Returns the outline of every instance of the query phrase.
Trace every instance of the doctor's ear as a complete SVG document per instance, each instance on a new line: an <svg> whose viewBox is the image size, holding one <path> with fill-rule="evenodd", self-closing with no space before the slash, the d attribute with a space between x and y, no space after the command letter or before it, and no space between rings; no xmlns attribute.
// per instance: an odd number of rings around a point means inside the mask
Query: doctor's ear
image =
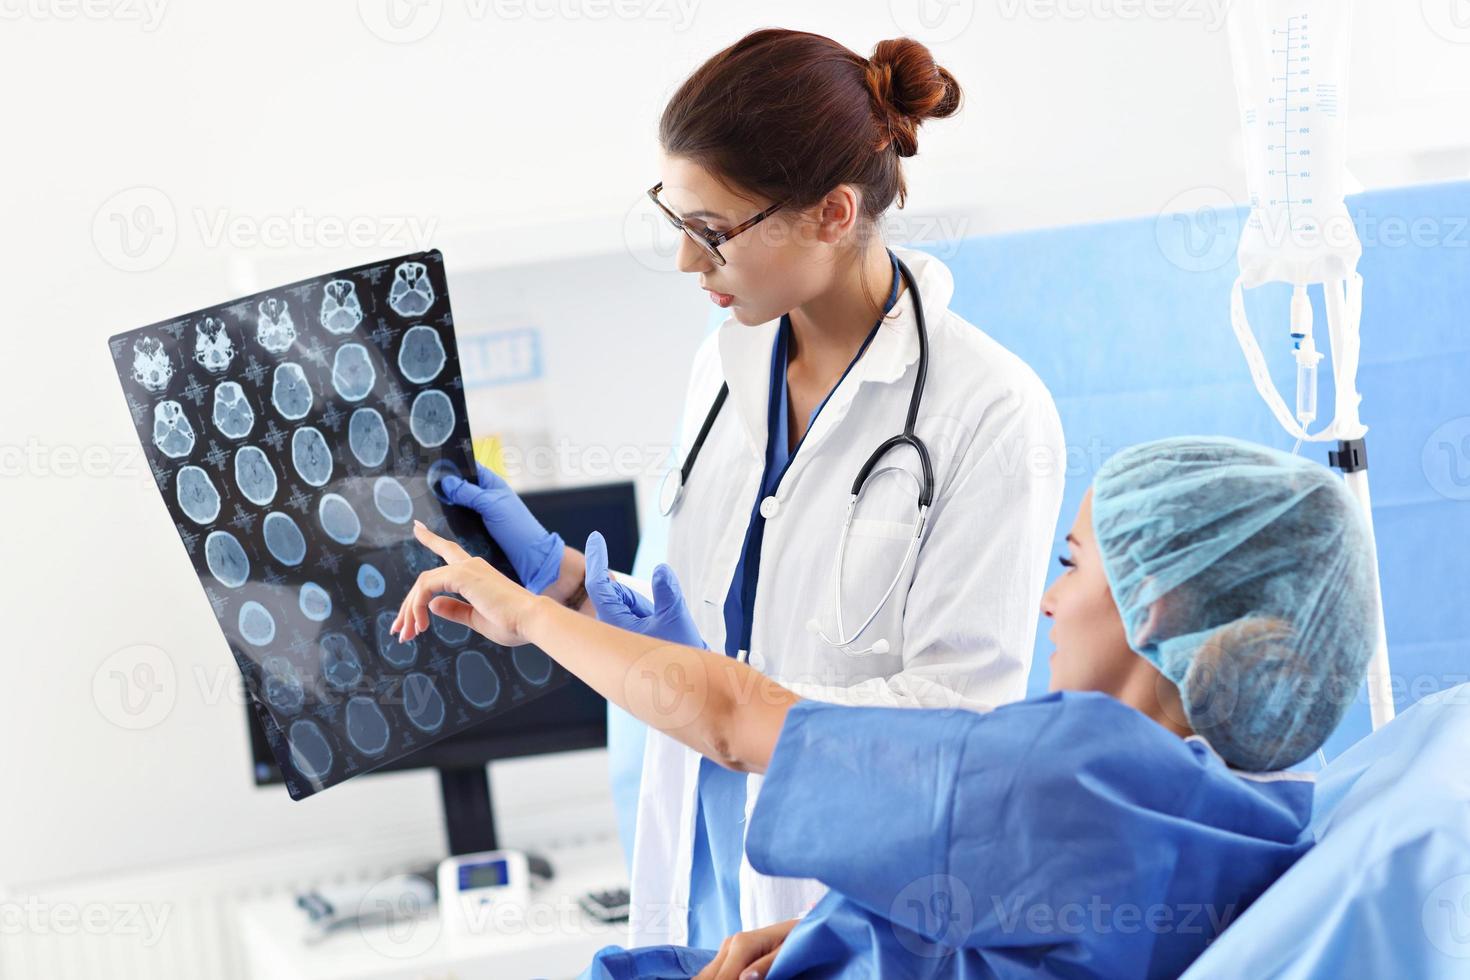
<svg viewBox="0 0 1470 980"><path fill-rule="evenodd" d="M821 201L806 213L815 223L815 234L818 240L825 244L836 244L853 231L861 220L862 192L852 184L840 184L826 194Z"/></svg>

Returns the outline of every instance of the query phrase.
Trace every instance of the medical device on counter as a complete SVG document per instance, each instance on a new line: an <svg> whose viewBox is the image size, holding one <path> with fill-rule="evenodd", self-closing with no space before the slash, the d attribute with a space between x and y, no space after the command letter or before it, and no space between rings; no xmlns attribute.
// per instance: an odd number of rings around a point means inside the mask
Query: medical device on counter
<svg viewBox="0 0 1470 980"><path fill-rule="evenodd" d="M1344 202L1347 78L1352 22L1351 0L1239 0L1230 9L1228 25L1241 118L1251 207L1238 247L1239 274L1231 296L1232 325L1258 391L1279 423L1298 442L1338 441L1329 458L1359 502L1372 535L1372 519L1364 438L1367 428L1359 418L1358 372L1363 281L1356 268L1363 249ZM1244 291L1271 282L1291 284L1290 337L1296 368L1295 410L1290 409L1275 385L1245 312ZM1318 366L1323 356L1316 347L1309 287L1321 288L1329 331L1335 394L1334 418L1315 433L1308 430L1317 417ZM1369 701L1375 730L1394 715L1380 589L1380 642L1368 670Z"/></svg>
<svg viewBox="0 0 1470 980"><path fill-rule="evenodd" d="M306 944L319 943L343 928L388 924L422 918L436 906L434 883L422 873L406 873L378 881L319 887L298 895L295 903L307 916Z"/></svg>
<svg viewBox="0 0 1470 980"><path fill-rule="evenodd" d="M527 856L519 851L497 850L448 857L439 864L437 877L440 918L447 931L463 934L484 932L495 920L496 908L513 908L523 912L530 900L531 874Z"/></svg>

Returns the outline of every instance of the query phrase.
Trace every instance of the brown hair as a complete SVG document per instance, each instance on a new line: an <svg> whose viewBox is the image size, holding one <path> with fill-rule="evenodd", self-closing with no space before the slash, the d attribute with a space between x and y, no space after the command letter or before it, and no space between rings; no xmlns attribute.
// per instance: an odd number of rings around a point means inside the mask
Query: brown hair
<svg viewBox="0 0 1470 980"><path fill-rule="evenodd" d="M812 206L839 184L848 183L862 190L862 216L876 221L896 198L901 209L907 196L900 159L917 153L916 131L924 119L948 117L960 108L961 90L951 74L936 64L926 46L908 37L882 41L868 60L833 40L815 33L765 28L749 34L708 60L682 84L662 113L658 138L666 154L691 159L728 185L803 209Z"/></svg>

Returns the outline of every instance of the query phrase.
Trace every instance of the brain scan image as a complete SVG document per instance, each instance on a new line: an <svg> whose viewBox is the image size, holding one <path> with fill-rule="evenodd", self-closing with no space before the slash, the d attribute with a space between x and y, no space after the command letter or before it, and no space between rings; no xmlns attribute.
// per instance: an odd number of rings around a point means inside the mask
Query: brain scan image
<svg viewBox="0 0 1470 980"><path fill-rule="evenodd" d="M177 401L165 400L154 406L152 444L164 455L172 459L186 458L192 451L195 444L195 433L181 406Z"/></svg>
<svg viewBox="0 0 1470 980"><path fill-rule="evenodd" d="M133 343L132 378L148 392L157 393L166 390L173 375L173 369L171 360L161 341L155 337L142 337Z"/></svg>
<svg viewBox="0 0 1470 980"><path fill-rule="evenodd" d="M314 402L314 394L303 369L296 363L286 362L279 365L274 369L272 387L272 403L280 415L286 420L295 421L304 418L310 411Z"/></svg>
<svg viewBox="0 0 1470 980"><path fill-rule="evenodd" d="M288 351L296 340L296 331L289 308L283 301L272 297L259 301L258 308L256 339L260 346L270 353L277 354Z"/></svg>
<svg viewBox="0 0 1470 980"><path fill-rule="evenodd" d="M434 289L428 278L425 265L418 262L403 262L395 269L388 299L389 306L401 317L411 318L423 316L434 303L435 295Z"/></svg>
<svg viewBox="0 0 1470 980"><path fill-rule="evenodd" d="M220 374L228 370L236 352L228 330L224 322L211 316L206 316L195 324L194 361L211 374Z"/></svg>
<svg viewBox="0 0 1470 980"><path fill-rule="evenodd" d="M448 440L454 429L456 418L452 402L448 395L438 390L426 390L414 398L410 413L410 429L415 439L426 448L433 448L441 445Z"/></svg>
<svg viewBox="0 0 1470 980"><path fill-rule="evenodd" d="M188 518L197 524L204 525L212 523L219 516L221 499L209 474L199 466L188 465L179 469L175 485L179 507Z"/></svg>
<svg viewBox="0 0 1470 980"><path fill-rule="evenodd" d="M348 740L360 751L369 757L381 755L388 747L391 733L390 726L381 709L373 699L363 696L357 696L349 699L346 710L346 728Z"/></svg>
<svg viewBox="0 0 1470 980"><path fill-rule="evenodd" d="M314 582L307 581L301 586L298 599L298 607L305 618L314 622L324 622L330 617L332 610L332 603L330 595L323 587Z"/></svg>
<svg viewBox="0 0 1470 980"><path fill-rule="evenodd" d="M358 402L365 398L371 391L376 379L376 373L371 356L363 345L356 343L347 343L338 348L334 357L332 372L333 387L342 398L350 402Z"/></svg>
<svg viewBox="0 0 1470 980"><path fill-rule="evenodd" d="M228 588L239 588L248 580L251 566L248 558L238 539L228 531L217 530L210 533L205 542L206 563L210 573L218 583Z"/></svg>
<svg viewBox="0 0 1470 980"><path fill-rule="evenodd" d="M281 656L267 656L263 663L264 682L263 687L266 702L284 714L292 716L301 710L305 702L305 694L304 687L296 668L290 660Z"/></svg>
<svg viewBox="0 0 1470 980"><path fill-rule="evenodd" d="M320 324L329 334L340 335L352 333L363 320L363 312L352 280L336 279L325 283L320 310Z"/></svg>
<svg viewBox="0 0 1470 980"><path fill-rule="evenodd" d="M416 384L425 384L434 380L442 370L446 361L446 353L438 334L433 328L421 324L409 329L404 335L399 349L398 360L399 371L406 379Z"/></svg>
<svg viewBox="0 0 1470 980"><path fill-rule="evenodd" d="M538 686L547 683L552 677L555 664L543 653L531 647L520 647L512 652L512 661L518 674L530 683Z"/></svg>
<svg viewBox="0 0 1470 980"><path fill-rule="evenodd" d="M264 451L257 446L245 446L236 452L234 460L235 480L241 494L251 503L261 507L271 503L277 491L278 481L274 470Z"/></svg>
<svg viewBox="0 0 1470 980"><path fill-rule="evenodd" d="M266 607L251 599L240 606L239 621L240 633L248 643L260 647L266 646L274 639L276 630L274 618Z"/></svg>
<svg viewBox="0 0 1470 980"><path fill-rule="evenodd" d="M277 561L286 566L293 567L300 565L306 557L307 549L306 540L300 528L295 521L288 513L277 511L266 515L262 527L262 535L266 548Z"/></svg>
<svg viewBox="0 0 1470 980"><path fill-rule="evenodd" d="M380 571L373 565L369 563L364 563L359 566L357 574L357 585L363 594L371 598L377 598L382 596L386 587L385 579Z"/></svg>
<svg viewBox="0 0 1470 980"><path fill-rule="evenodd" d="M242 439L249 435L253 427L255 418L254 413L240 385L232 381L226 381L219 384L214 390L212 419L215 426L222 434L231 439Z"/></svg>
<svg viewBox="0 0 1470 980"><path fill-rule="evenodd" d="M355 644L346 634L334 632L324 635L319 642L321 665L321 675L328 684L339 691L351 689L362 677L363 663Z"/></svg>
<svg viewBox="0 0 1470 980"><path fill-rule="evenodd" d="M418 574L442 563L412 535L418 517L514 579L514 572L476 514L441 502L432 489L446 474L474 477L473 443L443 257L424 252L326 274L177 316L108 338L109 350L128 411L178 541L177 561L189 561L252 701L247 710L291 798L301 800L543 695L569 681L569 675L533 647L502 648L463 625L431 615L430 628L404 644L390 631L400 603ZM158 603L155 583L138 582L137 602ZM170 615L188 597L167 596Z"/></svg>
<svg viewBox="0 0 1470 980"><path fill-rule="evenodd" d="M356 542L361 533L362 525L354 508L342 495L332 493L321 496L318 508L318 519L322 529L332 540L341 545L350 545Z"/></svg>
<svg viewBox="0 0 1470 980"><path fill-rule="evenodd" d="M334 759L331 747L318 724L309 718L291 722L287 737L292 762L299 771L310 778L322 779L331 772Z"/></svg>
<svg viewBox="0 0 1470 980"><path fill-rule="evenodd" d="M397 524L405 524L413 519L413 503L404 487L393 476L378 477L373 486L373 497L375 506L383 518Z"/></svg>
<svg viewBox="0 0 1470 980"><path fill-rule="evenodd" d="M291 435L291 455L294 468L302 480L314 487L323 487L330 481L333 468L331 449L321 431L311 426L302 426Z"/></svg>
<svg viewBox="0 0 1470 980"><path fill-rule="evenodd" d="M435 733L444 725L446 712L444 700L432 678L421 672L412 672L403 681L403 699L405 711L412 723L423 732Z"/></svg>
<svg viewBox="0 0 1470 980"><path fill-rule="evenodd" d="M470 703L480 708L487 708L494 704L500 694L500 681L486 656L478 650L467 650L460 653L456 659L455 675L458 689Z"/></svg>
<svg viewBox="0 0 1470 980"><path fill-rule="evenodd" d="M366 468L375 468L382 465L388 455L389 441L387 430L381 414L374 408L364 407L355 410L349 420L348 429L349 448L358 461Z"/></svg>

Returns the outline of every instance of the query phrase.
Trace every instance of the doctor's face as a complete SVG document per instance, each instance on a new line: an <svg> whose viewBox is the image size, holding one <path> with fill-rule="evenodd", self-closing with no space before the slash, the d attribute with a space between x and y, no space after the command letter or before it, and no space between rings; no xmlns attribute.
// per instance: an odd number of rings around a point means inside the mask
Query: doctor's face
<svg viewBox="0 0 1470 980"><path fill-rule="evenodd" d="M1043 614L1053 622L1048 636L1056 648L1051 659L1051 690L1098 691L1121 698L1131 679L1148 663L1129 647L1121 618L1107 582L1092 525L1092 490L1087 491L1067 538L1068 554L1060 558L1063 569L1044 594L1041 607Z"/></svg>
<svg viewBox="0 0 1470 980"><path fill-rule="evenodd" d="M680 271L697 275L699 286L708 291L712 302L746 325L763 324L794 309L824 290L835 254L832 248L833 226L810 215L782 208L717 248L727 262L723 266L686 235L680 235L676 263ZM686 158L664 155L661 173L663 185L659 200L693 227L704 227L716 232L728 231L776 203L727 186L711 172Z"/></svg>

